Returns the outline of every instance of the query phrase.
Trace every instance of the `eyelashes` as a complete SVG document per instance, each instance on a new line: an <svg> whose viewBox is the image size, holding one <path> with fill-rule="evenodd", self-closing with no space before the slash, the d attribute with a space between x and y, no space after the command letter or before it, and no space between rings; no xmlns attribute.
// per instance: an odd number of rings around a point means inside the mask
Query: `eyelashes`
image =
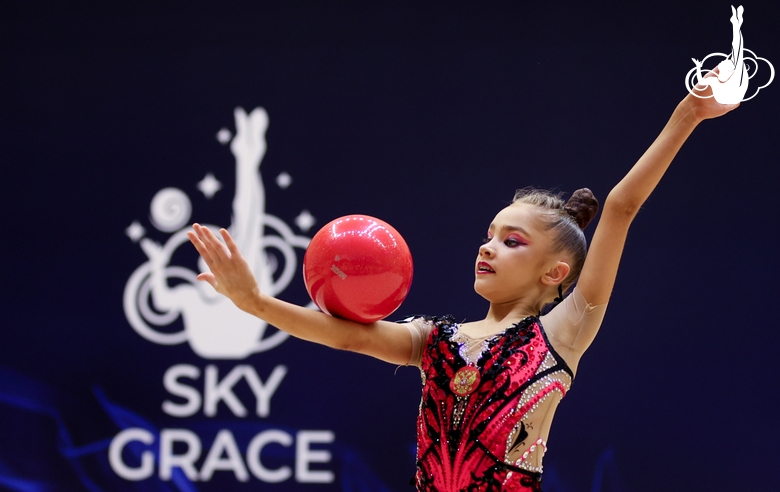
<svg viewBox="0 0 780 492"><path fill-rule="evenodd" d="M506 246L511 247L524 246L529 244L521 239L513 237L507 237L503 242ZM482 243L485 244L489 243L494 238L491 236L487 236L482 239Z"/></svg>

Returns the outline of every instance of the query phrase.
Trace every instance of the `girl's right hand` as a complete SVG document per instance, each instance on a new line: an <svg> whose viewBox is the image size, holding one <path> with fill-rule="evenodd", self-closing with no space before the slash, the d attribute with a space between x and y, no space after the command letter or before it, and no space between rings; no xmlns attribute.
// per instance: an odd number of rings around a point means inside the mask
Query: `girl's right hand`
<svg viewBox="0 0 780 492"><path fill-rule="evenodd" d="M249 310L252 305L261 295L257 282L247 262L241 254L233 239L225 228L219 230L225 242L223 244L215 234L207 228L195 223L192 230L186 234L208 266L210 271L201 273L196 277L200 281L206 281L218 292L232 300L236 306L245 311Z"/></svg>

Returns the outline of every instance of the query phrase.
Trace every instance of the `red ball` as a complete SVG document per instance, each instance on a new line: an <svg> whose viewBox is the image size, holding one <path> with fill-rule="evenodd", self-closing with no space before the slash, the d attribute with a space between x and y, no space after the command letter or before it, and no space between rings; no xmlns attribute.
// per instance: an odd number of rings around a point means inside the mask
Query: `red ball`
<svg viewBox="0 0 780 492"><path fill-rule="evenodd" d="M410 250L401 235L391 226L382 220L364 215L349 215L334 220L326 225L313 237L304 257L303 266L304 282L308 292L314 302L322 311L337 317L349 319L362 323L370 323L385 318L398 308L408 293L412 282L413 268Z"/></svg>

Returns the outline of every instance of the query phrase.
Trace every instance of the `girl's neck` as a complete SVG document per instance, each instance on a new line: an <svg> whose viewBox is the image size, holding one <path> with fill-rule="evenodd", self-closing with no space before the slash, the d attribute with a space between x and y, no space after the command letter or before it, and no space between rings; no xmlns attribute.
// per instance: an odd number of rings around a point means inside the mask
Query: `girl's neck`
<svg viewBox="0 0 780 492"><path fill-rule="evenodd" d="M484 320L486 323L502 325L506 324L507 326L517 322L529 316L534 316L539 313L539 309L535 303L525 302L521 300L511 303L492 303Z"/></svg>
<svg viewBox="0 0 780 492"><path fill-rule="evenodd" d="M472 338L477 339L493 336L502 332L511 326L530 316L538 315L538 308L536 311L528 305L518 302L516 303L508 303L496 304L492 303L486 316L483 320L462 324L461 329L466 335Z"/></svg>

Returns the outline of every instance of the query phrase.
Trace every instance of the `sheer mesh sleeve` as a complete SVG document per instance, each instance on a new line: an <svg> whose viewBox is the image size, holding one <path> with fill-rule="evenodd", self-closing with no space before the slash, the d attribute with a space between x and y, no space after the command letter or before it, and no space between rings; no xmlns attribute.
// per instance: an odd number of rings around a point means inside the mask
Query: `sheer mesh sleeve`
<svg viewBox="0 0 780 492"><path fill-rule="evenodd" d="M419 367L421 362L422 354L425 344L433 328L432 322L421 317L416 317L405 323L410 333L412 341L412 350L410 359L407 365L411 365Z"/></svg>
<svg viewBox="0 0 780 492"><path fill-rule="evenodd" d="M590 345L597 333L605 314L607 304L594 305L587 302L576 286L571 293L557 306L548 313L540 318L547 334L553 344L555 349L569 354L568 363L575 366L581 356Z"/></svg>

